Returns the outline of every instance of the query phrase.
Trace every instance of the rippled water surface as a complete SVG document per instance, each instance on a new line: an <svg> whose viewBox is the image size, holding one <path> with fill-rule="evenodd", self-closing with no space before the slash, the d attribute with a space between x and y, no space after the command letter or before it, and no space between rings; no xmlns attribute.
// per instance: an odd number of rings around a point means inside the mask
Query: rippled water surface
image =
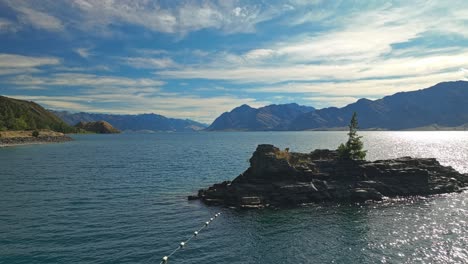
<svg viewBox="0 0 468 264"><path fill-rule="evenodd" d="M409 199L382 204L337 206L324 204L292 209L242 211L204 206L197 201L189 202L185 196L195 193L198 189L223 180L232 179L247 168L250 155L259 143L273 143L281 148L290 147L292 151L310 151L316 148L334 148L347 138L345 132L257 132L253 133L170 133L73 136L76 140L70 143L0 148L0 263L159 263L162 256L167 255L217 211L224 213L185 248L172 257L170 263L468 263L468 193ZM462 172L468 172L468 132L362 132L370 160L402 156L435 157Z"/></svg>

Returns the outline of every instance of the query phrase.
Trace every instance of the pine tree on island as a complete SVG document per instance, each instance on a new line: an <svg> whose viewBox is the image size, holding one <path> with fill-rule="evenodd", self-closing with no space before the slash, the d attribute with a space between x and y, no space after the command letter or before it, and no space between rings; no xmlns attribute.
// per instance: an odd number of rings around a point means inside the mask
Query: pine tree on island
<svg viewBox="0 0 468 264"><path fill-rule="evenodd" d="M357 114L354 112L350 122L348 136L349 136L348 141L344 144L342 143L337 149L339 157L342 159L364 160L366 156L367 150L363 150L364 145L361 140L362 136L357 136L358 125Z"/></svg>

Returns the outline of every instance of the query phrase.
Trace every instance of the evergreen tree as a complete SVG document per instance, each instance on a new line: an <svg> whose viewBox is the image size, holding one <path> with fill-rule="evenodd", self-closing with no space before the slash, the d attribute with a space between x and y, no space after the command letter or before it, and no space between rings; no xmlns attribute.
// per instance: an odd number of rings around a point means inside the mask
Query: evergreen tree
<svg viewBox="0 0 468 264"><path fill-rule="evenodd" d="M358 124L357 115L355 111L350 122L348 136L349 136L348 141L344 144L342 143L338 148L338 154L341 159L346 159L361 160L365 159L366 154L368 150L363 150L363 143L361 140L362 136L357 135Z"/></svg>

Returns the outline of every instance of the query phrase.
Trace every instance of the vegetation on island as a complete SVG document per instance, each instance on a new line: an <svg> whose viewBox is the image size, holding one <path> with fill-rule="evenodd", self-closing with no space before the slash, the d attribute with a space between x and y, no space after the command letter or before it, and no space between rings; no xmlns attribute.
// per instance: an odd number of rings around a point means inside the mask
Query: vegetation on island
<svg viewBox="0 0 468 264"><path fill-rule="evenodd" d="M338 154L341 159L364 160L366 156L367 150L364 150L364 145L361 140L362 136L357 136L358 125L357 114L358 113L354 112L349 125L348 140L346 143L340 145L337 150Z"/></svg>

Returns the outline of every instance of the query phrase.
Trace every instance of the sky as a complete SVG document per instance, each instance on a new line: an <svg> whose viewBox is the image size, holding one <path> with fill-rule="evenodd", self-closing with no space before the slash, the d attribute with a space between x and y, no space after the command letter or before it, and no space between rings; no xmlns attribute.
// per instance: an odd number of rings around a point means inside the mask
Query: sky
<svg viewBox="0 0 468 264"><path fill-rule="evenodd" d="M468 4L467 0L435 1L327 1L323 0L249 1L235 1L231 0L207 1L91 0L0 0L0 95L34 101L50 109L84 112L124 114L155 113L176 118L188 118L209 124L222 113L242 104L258 107L270 104L295 103L317 107L343 106L362 98L376 99L399 92L422 89L443 81L468 80Z"/></svg>

